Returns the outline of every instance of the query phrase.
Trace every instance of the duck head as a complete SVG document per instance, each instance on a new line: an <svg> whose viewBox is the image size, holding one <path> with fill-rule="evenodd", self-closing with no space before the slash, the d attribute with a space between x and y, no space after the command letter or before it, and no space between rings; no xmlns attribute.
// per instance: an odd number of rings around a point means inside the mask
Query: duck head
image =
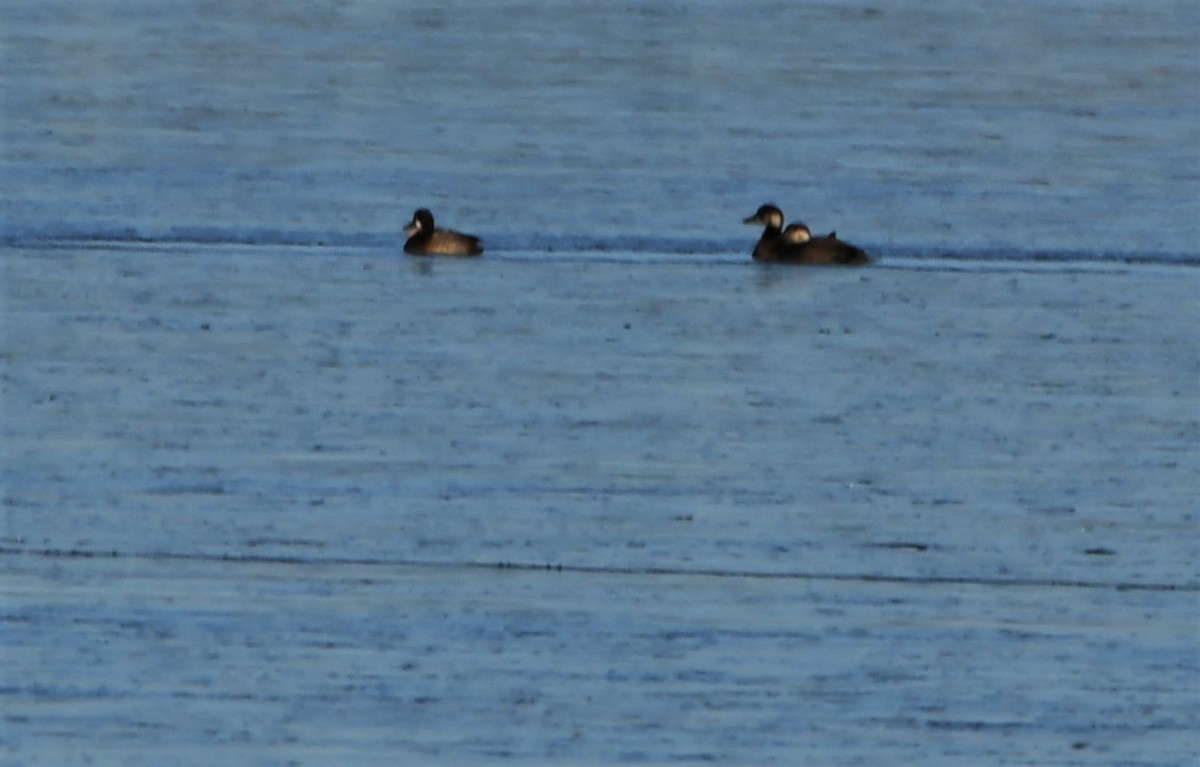
<svg viewBox="0 0 1200 767"><path fill-rule="evenodd" d="M752 224L764 226L768 229L779 230L783 227L784 219L782 211L776 206L772 204L764 204L758 208L754 215L744 219L744 224Z"/></svg>
<svg viewBox="0 0 1200 767"><path fill-rule="evenodd" d="M405 229L405 234L410 237L420 232L432 232L434 229L434 219L432 214L428 209L420 208L414 212L412 220Z"/></svg>
<svg viewBox="0 0 1200 767"><path fill-rule="evenodd" d="M782 239L789 244L802 244L810 241L812 237L810 230L804 223L791 223L782 231Z"/></svg>

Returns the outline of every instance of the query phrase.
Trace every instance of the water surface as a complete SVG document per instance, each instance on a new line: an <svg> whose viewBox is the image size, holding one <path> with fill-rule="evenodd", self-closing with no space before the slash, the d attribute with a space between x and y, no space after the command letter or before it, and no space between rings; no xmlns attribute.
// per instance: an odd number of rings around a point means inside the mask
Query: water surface
<svg viewBox="0 0 1200 767"><path fill-rule="evenodd" d="M1138 4L1107 2L1008 3L979 10L952 2L849 5L842 3L615 3L571 10L545 2L455 3L421 7L367 2L238 7L196 2L84 4L69 2L9 3L3 11L3 223L9 234L111 235L129 230L153 238L180 231L202 239L303 239L391 244L411 210L421 204L509 249L535 248L650 237L660 249L745 250L739 220L768 199L798 219L882 250L1005 250L1193 255L1200 228L1199 115L1193 86L1200 75L1200 10L1185 0Z"/></svg>
<svg viewBox="0 0 1200 767"><path fill-rule="evenodd" d="M129 0L114 3L8 2L0 10L0 756L4 764L894 764L1181 765L1193 756L1200 728L1196 498L1200 492L1200 308L1196 5L1186 2L904 3L639 3L239 4ZM768 198L818 231L836 230L883 260L865 270L782 268L749 263L755 233L739 221ZM418 204L488 241L483 260L406 259L398 231Z"/></svg>

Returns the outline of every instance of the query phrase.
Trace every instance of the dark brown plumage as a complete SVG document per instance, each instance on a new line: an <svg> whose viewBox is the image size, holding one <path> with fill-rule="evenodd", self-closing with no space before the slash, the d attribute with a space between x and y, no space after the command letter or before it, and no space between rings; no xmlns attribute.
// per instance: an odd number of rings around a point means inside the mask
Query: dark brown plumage
<svg viewBox="0 0 1200 767"><path fill-rule="evenodd" d="M452 230L435 228L433 215L428 209L422 208L414 212L412 220L404 231L408 238L404 246L404 252L415 255L477 256L484 252L479 238Z"/></svg>
<svg viewBox="0 0 1200 767"><path fill-rule="evenodd" d="M801 223L795 223L788 226L781 235L783 245L778 260L786 262L827 265L843 265L850 266L867 264L871 261L864 250L838 239L835 231L821 237L813 237L807 226Z"/></svg>
<svg viewBox="0 0 1200 767"><path fill-rule="evenodd" d="M795 223L783 229L784 218L782 211L772 204L765 204L758 209L755 214L745 219L744 223L762 225L764 230L753 252L754 260L803 264L856 266L870 263L870 258L862 249L838 239L835 231L821 237L813 237L807 226L801 223Z"/></svg>

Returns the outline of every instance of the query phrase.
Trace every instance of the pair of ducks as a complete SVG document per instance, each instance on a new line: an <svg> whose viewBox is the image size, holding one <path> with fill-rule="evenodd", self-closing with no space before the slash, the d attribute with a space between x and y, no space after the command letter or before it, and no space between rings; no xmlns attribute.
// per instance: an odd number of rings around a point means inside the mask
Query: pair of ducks
<svg viewBox="0 0 1200 767"><path fill-rule="evenodd" d="M804 223L795 222L784 228L784 216L779 208L771 204L764 204L751 216L744 219L744 223L764 226L763 233L753 251L753 258L758 261L822 265L860 266L870 263L870 259L864 250L839 239L835 231L823 236L814 237Z"/></svg>
<svg viewBox="0 0 1200 767"><path fill-rule="evenodd" d="M784 228L784 216L779 208L771 204L764 204L743 223L764 226L764 232L753 250L753 258L758 261L826 265L864 265L871 261L863 250L838 239L835 231L820 237L813 237L807 226L802 223L794 223ZM452 230L435 228L433 215L427 208L416 210L405 232L408 238L404 246L405 252L414 255L478 256L484 252L479 238Z"/></svg>

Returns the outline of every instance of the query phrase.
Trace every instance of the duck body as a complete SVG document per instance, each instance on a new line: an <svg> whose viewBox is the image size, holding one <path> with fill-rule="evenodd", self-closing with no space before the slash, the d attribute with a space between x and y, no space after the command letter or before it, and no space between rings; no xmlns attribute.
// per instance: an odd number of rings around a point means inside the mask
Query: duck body
<svg viewBox="0 0 1200 767"><path fill-rule="evenodd" d="M784 219L781 209L771 204L760 206L754 215L745 219L744 223L762 225L764 230L752 254L755 260L802 264L856 266L870 263L870 258L862 249L837 238L836 232L831 232L825 236L813 237L808 227L802 223L794 223L784 228Z"/></svg>
<svg viewBox="0 0 1200 767"><path fill-rule="evenodd" d="M837 238L836 231L823 236L813 237L805 225L797 223L788 226L781 235L782 247L777 260L785 262L821 265L833 265L856 266L870 263L870 259L864 250Z"/></svg>
<svg viewBox="0 0 1200 767"><path fill-rule="evenodd" d="M448 229L439 229L435 227L433 215L428 209L422 208L415 211L411 222L405 229L407 239L403 248L406 253L413 255L477 256L484 253L480 238Z"/></svg>

